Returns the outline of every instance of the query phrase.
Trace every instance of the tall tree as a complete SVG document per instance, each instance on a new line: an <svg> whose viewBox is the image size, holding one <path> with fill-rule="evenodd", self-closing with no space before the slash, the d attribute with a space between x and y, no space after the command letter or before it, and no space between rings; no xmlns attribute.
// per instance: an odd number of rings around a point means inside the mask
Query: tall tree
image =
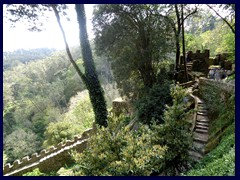
<svg viewBox="0 0 240 180"><path fill-rule="evenodd" d="M167 6L168 11L163 15L168 21L171 25L175 36L176 56L175 63L175 70L178 71L179 71L179 61L181 52L180 51L180 43L181 27L185 20L197 12L197 6L196 6L193 8L189 7L188 5L184 5L184 10L186 11L185 16L182 16L182 11L180 10L180 6L181 5L178 4L168 5Z"/></svg>
<svg viewBox="0 0 240 180"><path fill-rule="evenodd" d="M179 11L178 6L176 3L174 6L175 10L176 18L177 25L177 29L175 25L173 25L173 29L175 34L176 48L176 63L175 68L176 66L176 71L179 71L179 66L180 50L180 38L181 28L181 24L183 21L181 23L180 15Z"/></svg>
<svg viewBox="0 0 240 180"><path fill-rule="evenodd" d="M96 34L95 39L96 47L99 53L105 53L111 58L114 76L123 95L131 96L130 97L135 99L138 93L142 95L142 91L147 92L156 82L159 71L159 65L163 60L167 59L167 53L171 51L172 43L172 34L169 30L170 27L164 18L158 16L158 12L160 7L159 5L139 4L137 5L116 4L112 5L99 5L95 8L93 21L95 33Z"/></svg>
<svg viewBox="0 0 240 180"><path fill-rule="evenodd" d="M183 57L184 65L185 77L186 83L188 80L188 75L186 63L186 58L185 53L186 55L185 49L185 45L184 30L184 20L183 16L184 18L183 4L181 4L181 15L182 23L181 21L182 25L182 49Z"/></svg>
<svg viewBox="0 0 240 180"><path fill-rule="evenodd" d="M76 4L75 6L77 14L77 17L79 25L80 33L79 38L80 36L80 42L85 69L85 74L86 80L85 78L85 83L89 92L91 103L92 103L95 115L96 122L100 125L105 126L107 126L107 113L106 104L103 93L103 90L101 86L98 78L93 60L92 53L89 42L86 27L86 19L84 5L82 4Z"/></svg>

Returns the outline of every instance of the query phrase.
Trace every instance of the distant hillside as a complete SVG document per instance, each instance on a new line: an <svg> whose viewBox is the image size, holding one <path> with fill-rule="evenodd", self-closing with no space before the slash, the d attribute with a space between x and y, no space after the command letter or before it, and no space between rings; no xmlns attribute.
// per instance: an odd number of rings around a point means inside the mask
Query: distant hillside
<svg viewBox="0 0 240 180"><path fill-rule="evenodd" d="M39 48L37 49L33 49L27 50L23 49L19 49L15 51L11 52L7 51L8 52L3 52L3 70L6 70L11 68L19 64L20 63L27 63L27 62L45 58L52 55L53 52L56 52L56 49L50 48L52 49L44 48Z"/></svg>

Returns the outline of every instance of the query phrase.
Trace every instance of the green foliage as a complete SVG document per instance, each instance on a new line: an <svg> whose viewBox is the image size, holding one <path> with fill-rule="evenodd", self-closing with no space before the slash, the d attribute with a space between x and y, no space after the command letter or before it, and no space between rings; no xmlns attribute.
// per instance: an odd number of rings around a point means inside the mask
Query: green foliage
<svg viewBox="0 0 240 180"><path fill-rule="evenodd" d="M56 124L57 128L52 130L52 131L64 129L63 135L56 137L52 144L59 142L63 139L72 138L75 133L79 134L87 128L91 126L94 116L91 105L89 100L85 100L88 102L81 103L75 109L68 113L67 117L63 120L64 112L67 112L67 107L71 97L75 95L78 91L82 91L85 87L82 81L77 75L75 70L66 59L64 52L58 52L47 58L28 62L28 64L21 64L15 65L10 69L5 70L3 74L4 84L3 100L4 100L3 120L4 132L4 139L17 129L22 129L25 131L29 131L29 130L37 136L37 142L40 149L43 141L47 141L46 137L44 133L49 123ZM72 49L74 58L78 59L77 62L82 70L83 68L82 61L80 55L79 47L75 47ZM102 63L99 68L104 67L105 61L98 60L98 64ZM111 96L107 98L111 100L112 96L110 93L105 95ZM15 158L22 158L20 155ZM104 74L100 77L104 78ZM71 133L64 133L68 131ZM51 125L52 128L55 125Z"/></svg>
<svg viewBox="0 0 240 180"><path fill-rule="evenodd" d="M200 169L193 170L186 175L191 176L235 176L235 147L232 147L229 152L223 155L223 157L216 159L204 167Z"/></svg>
<svg viewBox="0 0 240 180"><path fill-rule="evenodd" d="M6 155L5 151L3 151L3 166L5 166L8 159L7 154Z"/></svg>
<svg viewBox="0 0 240 180"><path fill-rule="evenodd" d="M9 135L4 139L4 148L8 158L8 161L11 162L21 157L21 158L25 156L30 155L38 150L39 150L40 146L38 145L40 145L35 134L30 131L25 131L21 129L17 129Z"/></svg>
<svg viewBox="0 0 240 180"><path fill-rule="evenodd" d="M130 127L124 125L124 117L117 118L109 117L109 123L107 128L97 128L97 132L91 138L89 142L88 147L83 153L73 155L76 161L76 165L73 169L74 175L95 175L93 176L102 175L118 176L137 175L150 175L161 167L161 163L163 159L164 153L166 149L164 146L154 145L151 144L151 139L153 135L149 128L146 126L142 126L136 131L130 131Z"/></svg>
<svg viewBox="0 0 240 180"><path fill-rule="evenodd" d="M86 91L79 93L74 99L73 97L71 101L71 106L69 107L69 111L62 116L62 120L61 120L57 122L53 122L49 124L44 134L45 136L44 146L47 147L53 145L55 145L61 142L69 139L73 139L74 135L80 134L86 129L91 127L93 122L94 122L94 115L90 101L87 91Z"/></svg>
<svg viewBox="0 0 240 180"><path fill-rule="evenodd" d="M22 175L23 176L56 176L56 173L54 172L47 173L43 173L38 169L40 168L36 168L30 172L28 172Z"/></svg>
<svg viewBox="0 0 240 180"><path fill-rule="evenodd" d="M234 80L235 78L235 73L227 77L227 81Z"/></svg>
<svg viewBox="0 0 240 180"><path fill-rule="evenodd" d="M141 122L145 123L150 124L152 120L157 121L161 123L163 122L162 116L165 108L166 103L167 104L171 104L172 99L170 93L170 86L169 82L167 82L165 83L160 85L158 84L154 85L152 89L150 91L147 96L145 96L139 100L138 101L136 105L136 107L138 111L138 116L141 121Z"/></svg>
<svg viewBox="0 0 240 180"><path fill-rule="evenodd" d="M188 161L188 149L191 142L190 133L188 129L190 125L186 122L189 112L185 113L186 106L187 106L184 99L187 94L185 90L178 86L176 86L171 88L171 94L174 99L172 107L168 107L164 114L164 124L159 126L155 122L151 128L143 125L136 131L130 131L130 127L124 125L125 123L124 117L120 116L120 119L109 117L109 126L106 128L97 128L96 134L91 137L88 148L82 154L74 154L74 159L76 160L76 164L72 169L74 175L121 175L119 176L128 175L154 175L158 174L175 175L181 172L184 167L186 168Z"/></svg>
<svg viewBox="0 0 240 180"><path fill-rule="evenodd" d="M56 174L60 176L73 176L73 173L71 168L69 168L61 167L57 172Z"/></svg>
<svg viewBox="0 0 240 180"><path fill-rule="evenodd" d="M25 173L25 174L22 175L24 176L47 176L47 174L40 172L39 168L34 169L33 171Z"/></svg>
<svg viewBox="0 0 240 180"><path fill-rule="evenodd" d="M185 102L185 98L187 94L186 90L181 87L177 85L176 86L172 86L171 91L171 95L173 99L173 106L168 106L164 114L163 121L164 119L164 124L160 126L154 125L153 129L156 133L153 138L153 142L167 147L167 150L165 154L163 163L164 163L162 171L167 175L177 175L181 172L187 167L189 160L188 150L192 140L191 138L191 134L189 130L189 125L187 121L187 116L192 112L190 111L186 113L185 111L187 107L187 103Z"/></svg>
<svg viewBox="0 0 240 180"><path fill-rule="evenodd" d="M203 32L204 33L185 34L186 38L186 49L189 50L196 51L194 50L199 50L204 51L202 50L209 49L210 51L210 56L214 57L216 55L223 52L226 52L235 54L235 36L231 31L226 24L218 23L214 29ZM233 57L229 60L234 60L235 58Z"/></svg>
<svg viewBox="0 0 240 180"><path fill-rule="evenodd" d="M47 126L51 122L55 122L59 120L62 113L64 112L67 105L67 99L82 88L79 79L74 78L75 74L69 75L65 72L70 68L63 53L60 52L44 59L34 61L30 61L26 64L22 64L20 63L4 71L3 75L4 83L4 106L3 115L4 139L12 139L10 135L16 130L22 129L25 132L30 132L36 137L35 142L27 138L24 140L26 144L33 143L31 146L36 146L39 148L32 148L31 152L33 152L40 148L44 138L44 132ZM9 156L9 161L13 161L13 157L18 158L22 158L22 155L28 154L31 151L21 152L10 152L19 149L19 144L8 141L8 143L4 145L4 149L8 146L12 146L8 150L7 154L15 154ZM66 94L66 90L72 92ZM66 86L72 83L71 87ZM7 55L6 58L10 58ZM66 99L65 95L68 96Z"/></svg>
<svg viewBox="0 0 240 180"><path fill-rule="evenodd" d="M31 61L35 61L37 60L46 58L46 57L51 55L54 51L56 51L55 49L41 48L37 49L33 49L29 50L19 49L15 51L11 52L3 52L3 70L11 69L12 68L17 65L21 63L27 63Z"/></svg>
<svg viewBox="0 0 240 180"><path fill-rule="evenodd" d="M3 113L3 123L4 135L10 134L14 129L14 127L16 123L14 116L14 112L15 110L17 105L12 102L8 103L7 103L4 108Z"/></svg>
<svg viewBox="0 0 240 180"><path fill-rule="evenodd" d="M162 9L161 5L143 4L134 5L128 4L119 4L111 5L99 5L95 7L93 22L96 36L95 41L97 52L100 54L105 54L109 57L113 70L114 77L120 90L121 95L125 95L134 99L140 94L142 90L147 90L153 86L156 83L158 67L159 63L165 60L171 51L171 47L173 46L173 40L172 42L173 35L170 30L170 25L159 13Z"/></svg>

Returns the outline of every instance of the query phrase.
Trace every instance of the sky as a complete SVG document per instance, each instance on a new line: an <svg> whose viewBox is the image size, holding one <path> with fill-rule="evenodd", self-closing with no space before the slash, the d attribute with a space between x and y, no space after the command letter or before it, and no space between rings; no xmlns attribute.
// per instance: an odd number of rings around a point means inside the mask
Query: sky
<svg viewBox="0 0 240 180"><path fill-rule="evenodd" d="M3 51L13 51L19 49L30 49L48 47L46 48L64 49L65 47L62 35L59 27L57 23L56 18L53 11L49 13L49 21L44 23L45 30L41 32L31 32L27 30L27 26L22 23L17 23L15 28L10 28L10 22L4 20L3 29ZM68 17L70 18L70 22L65 19L61 18L61 21L70 47L72 46L79 45L79 30L77 20L76 13L74 5L69 5L69 12ZM94 36L92 30L92 25L91 21L93 9L94 4L85 4L85 8L87 23L87 28L88 34L90 41Z"/></svg>
<svg viewBox="0 0 240 180"><path fill-rule="evenodd" d="M45 30L41 32L31 32L27 30L27 26L22 23L17 23L15 28L10 28L10 21L4 21L3 30L3 51L13 51L17 49L30 49L48 47L46 48L64 49L65 47L62 35L53 12L48 12L49 21L44 23ZM69 11L68 16L71 20L69 23L65 18L60 18L70 47L73 46L79 45L79 31L76 14L75 8L74 4L69 4ZM92 23L91 23L93 8L94 4L85 4L85 9L87 21L87 29L89 37L89 40L93 39L94 37L92 29Z"/></svg>

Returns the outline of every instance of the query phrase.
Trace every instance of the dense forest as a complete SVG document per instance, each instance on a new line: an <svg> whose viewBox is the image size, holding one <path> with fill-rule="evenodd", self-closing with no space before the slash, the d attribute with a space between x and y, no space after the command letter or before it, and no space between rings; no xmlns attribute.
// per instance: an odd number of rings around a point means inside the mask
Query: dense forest
<svg viewBox="0 0 240 180"><path fill-rule="evenodd" d="M4 166L8 163L12 164L15 160L69 140L82 133L88 128L95 127L95 133L90 138L87 149L81 153L71 152L73 162L69 165L51 173L43 173L38 168L26 174L30 176L67 175L108 175L126 176L133 175L181 175L185 176L202 175L235 175L235 136L234 132L235 122L235 94L225 100L226 106L220 106L224 102L216 99L218 89L212 89L202 90L201 98L205 100L209 111L209 117L212 122L209 126L209 139L214 138L219 129L221 130L217 144L200 160L196 162L191 159L188 152L193 140L190 130L192 114L196 111L190 97L189 92L178 84L196 80L193 72L188 72L187 65L189 60L186 52L200 50L201 52L208 49L214 62L221 53L229 54L226 59L231 65L235 63L235 5L231 4L208 5L170 4L107 4L95 5L92 20L95 36L94 40L89 42L86 30L86 21L84 5L75 5L80 34L79 38L80 46L69 47L64 32L64 27L59 20L68 15L68 5L32 4L17 5L9 4L7 8L7 18L13 23L20 21L27 21L33 25L32 30L39 28L35 23L43 11L54 13L62 31L66 49L58 50L45 48L25 50L21 49L10 52L3 52L3 150ZM123 111L118 107L120 114L116 113L116 106L114 109L112 102L121 96L121 102L126 102L127 106ZM230 71L222 82L226 83L235 79L235 69L225 69ZM210 65L208 64L205 71L195 73L200 73L202 77L209 78L208 72ZM218 61L212 65L224 68Z"/></svg>

